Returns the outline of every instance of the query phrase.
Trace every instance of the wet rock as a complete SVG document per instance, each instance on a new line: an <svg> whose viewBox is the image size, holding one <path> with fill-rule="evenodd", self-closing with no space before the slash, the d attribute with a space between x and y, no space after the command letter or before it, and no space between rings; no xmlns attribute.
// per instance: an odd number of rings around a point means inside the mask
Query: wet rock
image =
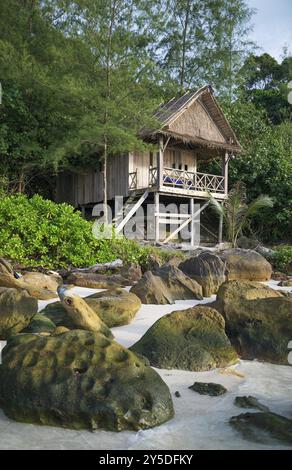
<svg viewBox="0 0 292 470"><path fill-rule="evenodd" d="M258 412L256 413L247 413L232 417L230 421L231 426L243 435L244 438L251 441L267 444L273 443L276 440L286 444L292 445L292 420L271 412Z"/></svg>
<svg viewBox="0 0 292 470"><path fill-rule="evenodd" d="M8 288L2 290L0 293L0 340L4 340L18 333L26 327L37 312L38 306L37 299L32 297L24 290Z"/></svg>
<svg viewBox="0 0 292 470"><path fill-rule="evenodd" d="M28 334L14 336L3 351L2 357L3 361L0 367L0 405L7 416L17 421L77 429L102 429L114 431L146 429L163 423L173 417L173 407L169 389L157 373L150 367L145 365L136 355L114 341L110 340L100 333L78 330L74 330L61 335L44 337Z"/></svg>
<svg viewBox="0 0 292 470"><path fill-rule="evenodd" d="M237 355L232 347L225 333L225 323L223 318L216 310L200 305L186 310L173 312L160 318L143 336L137 343L133 345L130 349L148 358L152 366L167 369L175 369L199 371L209 370L218 367L225 367L237 362Z"/></svg>
<svg viewBox="0 0 292 470"><path fill-rule="evenodd" d="M207 251L202 251L198 256L189 258L181 263L180 262L179 268L187 275L199 283L202 287L204 297L208 297L217 292L219 287L225 280L225 264L218 256Z"/></svg>
<svg viewBox="0 0 292 470"><path fill-rule="evenodd" d="M225 394L227 390L225 387L220 384L209 382L211 383L195 382L194 383L194 384L188 388L202 395L217 396Z"/></svg>
<svg viewBox="0 0 292 470"><path fill-rule="evenodd" d="M181 396L180 392L178 391L177 391L174 393L175 397L180 398Z"/></svg>
<svg viewBox="0 0 292 470"><path fill-rule="evenodd" d="M251 396L237 396L234 401L234 403L237 407L246 408L254 408L264 412L270 412L269 408L264 405L261 404L255 397Z"/></svg>

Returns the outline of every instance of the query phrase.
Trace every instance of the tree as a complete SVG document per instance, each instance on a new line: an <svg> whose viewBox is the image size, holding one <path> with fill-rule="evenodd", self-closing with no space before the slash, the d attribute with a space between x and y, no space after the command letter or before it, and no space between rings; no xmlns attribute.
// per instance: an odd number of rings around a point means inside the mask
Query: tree
<svg viewBox="0 0 292 470"><path fill-rule="evenodd" d="M249 224L251 219L257 215L262 209L274 207L272 199L268 196L261 195L259 196L248 204L247 201L245 185L241 182L237 182L230 191L227 199L221 204L211 196L210 199L211 204L216 213L223 219L223 226L225 226L227 240L232 243L232 247L236 247L238 238L242 234Z"/></svg>
<svg viewBox="0 0 292 470"><path fill-rule="evenodd" d="M156 66L149 57L148 48L151 41L151 36L142 26L142 17L148 13L144 8L145 4L141 1L113 0L102 0L98 2L91 0L75 2L77 8L75 17L80 27L76 33L77 28L71 27L70 33L73 38L75 33L90 50L92 55L92 61L91 66L87 68L82 88L80 92L86 104L85 108L80 116L79 127L73 138L60 143L51 155L62 155L62 166L75 165L82 161L83 166L86 159L92 165L98 165L101 161L103 168L104 206L104 218L107 222L107 175L108 161L113 155L117 155L134 150L145 149L145 145L138 135L142 127L153 125L152 113L158 103L158 87L155 80Z"/></svg>
<svg viewBox="0 0 292 470"><path fill-rule="evenodd" d="M263 109L273 124L279 124L286 120L292 120L291 107L288 102L287 97L288 92L287 87L288 82L292 79L292 57L285 57L280 65L270 54L265 53L259 56L252 55L246 60L242 68L241 72L243 80L239 90L242 99L255 104L255 106Z"/></svg>
<svg viewBox="0 0 292 470"><path fill-rule="evenodd" d="M161 55L160 63L177 83L177 91L182 92L209 82L221 91L232 96L234 84L238 79L238 72L241 67L246 56L252 45L247 39L247 35L250 29L249 22L253 12L246 4L245 0L209 0L202 2L198 0L169 0L164 2L163 10L168 12L168 17L163 28L156 36L161 37L159 48Z"/></svg>
<svg viewBox="0 0 292 470"><path fill-rule="evenodd" d="M10 180L10 189L20 192L29 190L32 180L39 181L42 176L47 179L49 173L52 169L52 163L47 157L48 148L60 139L72 132L78 122L80 109L80 100L77 93L78 69L74 55L77 48L70 39L54 28L42 9L44 2L9 0L0 4L0 59L1 81L3 93L0 109L0 142L1 170Z"/></svg>

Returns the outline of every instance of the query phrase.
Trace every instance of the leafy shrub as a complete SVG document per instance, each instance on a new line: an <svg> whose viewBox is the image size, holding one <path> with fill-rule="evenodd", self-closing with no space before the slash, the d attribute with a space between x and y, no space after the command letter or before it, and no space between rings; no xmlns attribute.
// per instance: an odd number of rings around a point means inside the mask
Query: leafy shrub
<svg viewBox="0 0 292 470"><path fill-rule="evenodd" d="M292 275L292 246L287 245L283 245L276 248L275 252L273 254L270 258L270 262L272 263L275 269Z"/></svg>
<svg viewBox="0 0 292 470"><path fill-rule="evenodd" d="M142 266L147 264L147 260L150 254L154 254L164 262L172 257L171 253L157 249L151 246L143 247L133 240L118 236L113 239L96 239L92 233L92 223L83 219L79 212L75 211L73 207L67 204L57 204L38 195L28 198L23 195L19 194L0 199L0 255L28 267L34 267L41 266L47 269L53 269L70 266L88 266L98 263L110 262L118 258L122 259L125 265L132 263L136 263Z"/></svg>

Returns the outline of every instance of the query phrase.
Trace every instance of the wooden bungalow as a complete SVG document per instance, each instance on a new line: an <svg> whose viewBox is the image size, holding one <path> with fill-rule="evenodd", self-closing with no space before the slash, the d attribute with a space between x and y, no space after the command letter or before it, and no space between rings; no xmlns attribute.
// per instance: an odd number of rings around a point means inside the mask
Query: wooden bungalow
<svg viewBox="0 0 292 470"><path fill-rule="evenodd" d="M157 129L143 133L141 138L155 145L158 151L136 152L110 158L108 165L108 201L113 200L116 195L123 196L126 201L123 212L115 215L118 231L122 230L129 219L133 216L140 206L150 200L155 200L155 240L159 241L159 225L167 217L170 224L179 221L173 213L175 220L171 220L171 214L159 213L159 202L161 198L172 198L172 201L181 198L188 199L190 208L189 213L182 215L180 219L181 225L163 241L167 242L179 233L182 228L195 219L194 202L201 204L200 212L207 206L210 193L219 201L224 201L228 193L228 165L231 158L241 151L241 147L233 131L217 101L210 86L205 86L195 92L188 92L178 98L174 98L157 109L155 116L160 124ZM101 169L97 164L96 168L87 171L83 174L62 174L57 180L57 200L69 202L75 206L84 209L102 201L103 197L103 177ZM221 174L209 174L198 171L199 164L215 158L221 159ZM222 239L222 222L219 226L219 243Z"/></svg>

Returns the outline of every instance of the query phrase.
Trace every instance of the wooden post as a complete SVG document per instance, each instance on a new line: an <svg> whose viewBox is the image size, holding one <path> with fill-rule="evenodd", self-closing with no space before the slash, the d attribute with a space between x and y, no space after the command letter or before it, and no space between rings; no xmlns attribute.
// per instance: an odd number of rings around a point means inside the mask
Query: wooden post
<svg viewBox="0 0 292 470"><path fill-rule="evenodd" d="M218 239L218 243L220 244L222 243L223 229L223 217L224 216L220 215L219 222L219 226Z"/></svg>
<svg viewBox="0 0 292 470"><path fill-rule="evenodd" d="M160 136L159 139L159 151L157 157L157 184L159 190L163 185L163 136Z"/></svg>
<svg viewBox="0 0 292 470"><path fill-rule="evenodd" d="M155 205L154 209L155 225L155 243L158 243L159 241L160 236L159 217L159 192L155 192L154 195Z"/></svg>
<svg viewBox="0 0 292 470"><path fill-rule="evenodd" d="M192 218L191 225L191 246L192 248L195 244L195 230L194 223L195 225L194 214L194 200L192 197L190 200L190 214Z"/></svg>
<svg viewBox="0 0 292 470"><path fill-rule="evenodd" d="M224 176L224 193L227 197L228 191L228 166L229 158L228 151L226 151L224 156L222 158L222 176Z"/></svg>

